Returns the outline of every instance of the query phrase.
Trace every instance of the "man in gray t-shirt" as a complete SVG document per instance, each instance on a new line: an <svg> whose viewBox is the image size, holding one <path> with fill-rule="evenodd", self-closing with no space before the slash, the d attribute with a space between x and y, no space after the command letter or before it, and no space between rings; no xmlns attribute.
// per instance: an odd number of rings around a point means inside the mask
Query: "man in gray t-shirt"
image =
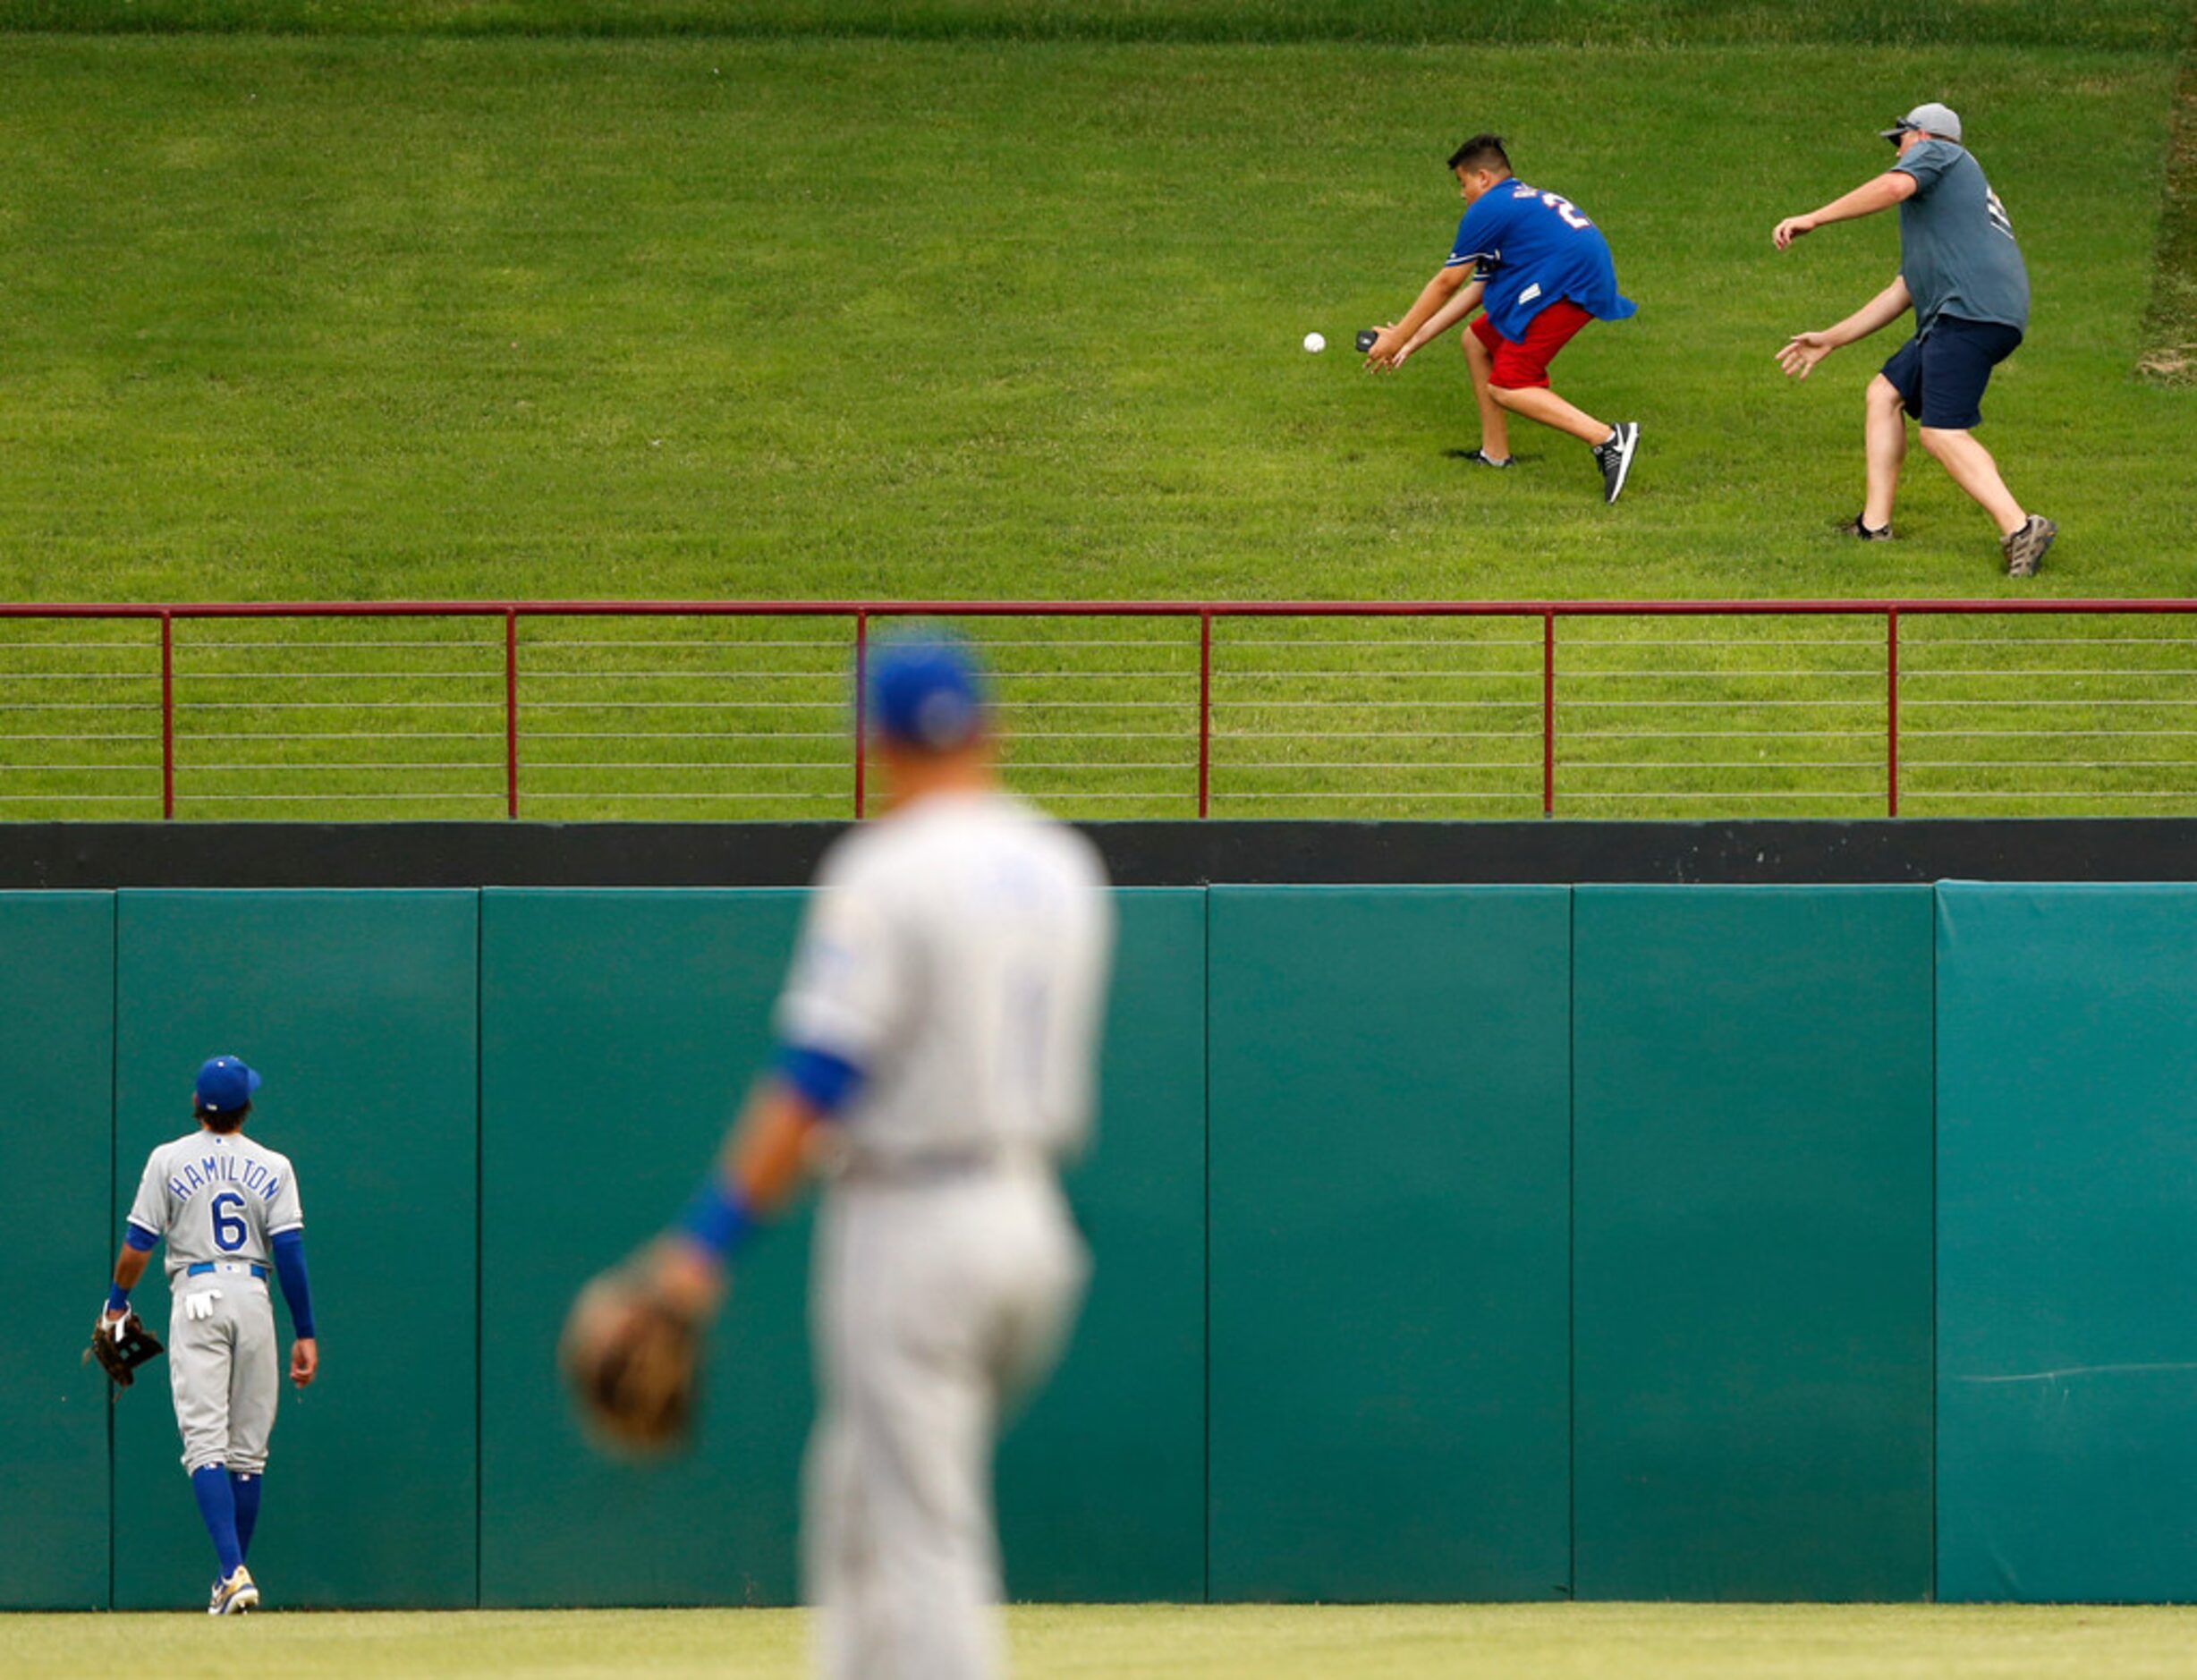
<svg viewBox="0 0 2197 1680"><path fill-rule="evenodd" d="M1898 150L1893 168L1810 214L1784 219L1774 230L1773 242L1781 250L1824 224L1856 218L1899 206L1902 265L1893 282L1861 310L1829 329L1796 334L1777 354L1786 373L1802 379L1831 351L1872 334L1913 308L1915 335L1886 362L1866 393L1866 494L1862 511L1841 529L1865 541L1887 539L1905 441L1905 415L1917 419L1921 444L1996 522L2010 576L2032 576L2058 530L2053 521L2027 512L2008 491L1989 453L1972 435L1990 373L2023 341L2031 305L2027 274L2010 220L1974 157L1961 146L1961 119L1941 103L1919 106L1882 133Z"/></svg>

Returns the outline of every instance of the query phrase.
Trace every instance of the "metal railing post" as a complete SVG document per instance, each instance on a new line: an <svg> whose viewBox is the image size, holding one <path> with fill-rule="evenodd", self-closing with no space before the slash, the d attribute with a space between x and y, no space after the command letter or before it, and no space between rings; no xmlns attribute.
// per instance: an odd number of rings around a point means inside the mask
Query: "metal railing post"
<svg viewBox="0 0 2197 1680"><path fill-rule="evenodd" d="M1898 814L1898 640L1899 611L1896 606L1887 609L1887 817L1897 818Z"/></svg>
<svg viewBox="0 0 2197 1680"><path fill-rule="evenodd" d="M1213 614L1209 607L1200 612L1200 688L1198 719L1197 815L1200 819L1208 819L1209 810L1211 650Z"/></svg>
<svg viewBox="0 0 2197 1680"><path fill-rule="evenodd" d="M858 821L864 818L866 802L867 672L868 612L857 609L855 618L854 700L853 712L853 815Z"/></svg>
<svg viewBox="0 0 2197 1680"><path fill-rule="evenodd" d="M517 607L510 606L505 614L506 791L507 817L515 820L520 814Z"/></svg>
<svg viewBox="0 0 2197 1680"><path fill-rule="evenodd" d="M1543 680L1543 786L1542 808L1544 817L1553 817L1556 767L1554 708L1555 705L1555 613L1552 607L1544 613Z"/></svg>
<svg viewBox="0 0 2197 1680"><path fill-rule="evenodd" d="M174 813L174 744L173 675L173 615L164 610L160 616L161 644L161 741L163 787L163 820L173 819Z"/></svg>

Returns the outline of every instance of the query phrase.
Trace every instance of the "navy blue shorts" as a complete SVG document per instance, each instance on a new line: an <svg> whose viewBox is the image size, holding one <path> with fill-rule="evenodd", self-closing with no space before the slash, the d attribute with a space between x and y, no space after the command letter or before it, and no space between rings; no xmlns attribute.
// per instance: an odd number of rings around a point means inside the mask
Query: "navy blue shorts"
<svg viewBox="0 0 2197 1680"><path fill-rule="evenodd" d="M1981 322L1940 315L1923 335L1908 341L1882 366L1881 373L1899 392L1904 409L1926 428L1965 430L1981 422L1980 403L1993 369L2021 344L2023 334L2006 324Z"/></svg>

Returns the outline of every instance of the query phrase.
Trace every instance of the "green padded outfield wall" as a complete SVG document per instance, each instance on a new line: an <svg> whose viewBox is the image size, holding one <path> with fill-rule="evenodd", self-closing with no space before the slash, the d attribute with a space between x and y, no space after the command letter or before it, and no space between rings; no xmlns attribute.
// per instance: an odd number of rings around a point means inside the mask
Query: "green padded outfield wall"
<svg viewBox="0 0 2197 1680"><path fill-rule="evenodd" d="M323 1359L319 1380L301 1397L284 1382L251 1565L281 1606L468 1606L476 1600L478 893L381 890L263 892L123 891L118 896L115 1189L107 1236L115 1240L149 1149L191 1130L191 1080L207 1055L233 1051L265 1074L249 1131L291 1157L298 1175ZM115 1410L114 1604L124 1608L189 1607L213 1578L212 1559L181 1464L164 1360ZM166 1326L169 1295L157 1262L136 1297L149 1323ZM275 1310L286 1352L290 1321L279 1302Z"/></svg>
<svg viewBox="0 0 2197 1680"><path fill-rule="evenodd" d="M1574 895L1575 1541L1578 1596L1595 1599L1913 1599L1931 1590L1931 891L1926 887L1770 888L1580 887Z"/></svg>
<svg viewBox="0 0 2197 1680"><path fill-rule="evenodd" d="M1206 1595L1206 893L1194 887L1118 891L1120 931L1104 1054L1096 1151L1068 1175L1069 1195L1093 1248L1091 1296L1059 1370L1003 1442L999 1464L998 1513L1010 1597L1032 1600L1198 1600Z"/></svg>
<svg viewBox="0 0 2197 1680"><path fill-rule="evenodd" d="M1063 1370L1004 1445L1000 1498L1014 1593L1031 1598L1925 1598L1974 1599L2197 1599L2197 887L1950 886L1942 888L1230 887L1125 891L1098 1152L1072 1183L1098 1259L1093 1300ZM759 1058L802 894L745 892L165 892L0 894L0 949L17 955L0 1031L13 1088L43 1123L4 1147L18 1181L37 1176L22 1309L0 1317L0 1414L21 1446L0 1470L0 1605L191 1607L209 1576L161 1368L119 1403L109 1426L98 1382L76 1358L147 1150L187 1128L190 1075L208 1053L236 1050L268 1073L253 1131L298 1160L327 1354L322 1381L301 1401L285 1387L255 1564L282 1605L782 1601L793 1591L795 1477L810 1409L801 1229L778 1233L745 1266L713 1362L703 1455L668 1475L587 1456L555 1387L550 1349L570 1289L677 1206ZM168 1294L156 1268L138 1302L161 1326Z"/></svg>
<svg viewBox="0 0 2197 1680"><path fill-rule="evenodd" d="M1210 1589L1214 1599L1549 1599L1570 1590L1568 1438L1569 893L1562 887L1215 887L1210 890Z"/></svg>
<svg viewBox="0 0 2197 1680"><path fill-rule="evenodd" d="M119 1233L107 1221L112 1180L114 905L111 895L93 892L0 893L0 1066L6 1070L11 1121L0 1133L0 1179L17 1190L16 1216L31 1213L27 1241L21 1224L8 1260L9 1302L0 1316L0 1608L102 1608L108 1601L108 1446L105 1379L80 1361Z"/></svg>
<svg viewBox="0 0 2197 1680"><path fill-rule="evenodd" d="M482 1603L501 1606L786 1603L793 1598L798 1469L811 1402L803 1311L806 1219L772 1234L744 1257L707 1366L698 1455L670 1464L636 1467L590 1451L557 1382L553 1353L564 1310L582 1281L660 1230L694 1189L770 1046L769 1020L804 896L794 888L741 891L488 891L482 895ZM574 1545L573 1515L585 1513L585 1544Z"/></svg>
<svg viewBox="0 0 2197 1680"><path fill-rule="evenodd" d="M1948 1600L2197 1599L2197 887L1944 885L1938 897L1938 1593Z"/></svg>
<svg viewBox="0 0 2197 1680"><path fill-rule="evenodd" d="M615 1464L588 1452L554 1379L553 1348L564 1306L585 1275L616 1260L674 1212L704 1169L735 1105L770 1051L769 1020L805 895L793 889L734 891L490 891L484 895L482 1118L484 1285L482 1596L488 1605L787 1603L795 1594L799 1464L812 1407L805 1323L806 1219L770 1234L743 1260L709 1366L700 1455L670 1468ZM999 1498L1014 1593L1034 1598L1197 1598L1203 1593L1203 894L1187 889L1126 892L1098 1154L1071 1182L1097 1251L1098 1283L1065 1369L1004 1444ZM587 1544L573 1543L573 1512L589 1513Z"/></svg>

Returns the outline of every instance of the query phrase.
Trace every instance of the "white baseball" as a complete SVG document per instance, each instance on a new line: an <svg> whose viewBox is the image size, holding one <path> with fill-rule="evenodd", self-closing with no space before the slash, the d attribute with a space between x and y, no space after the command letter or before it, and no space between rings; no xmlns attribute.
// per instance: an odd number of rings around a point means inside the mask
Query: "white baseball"
<svg viewBox="0 0 2197 1680"><path fill-rule="evenodd" d="M1302 341L1304 350L1309 352L1317 353L1325 350L1326 341L1323 335L1317 332L1307 334Z"/></svg>

